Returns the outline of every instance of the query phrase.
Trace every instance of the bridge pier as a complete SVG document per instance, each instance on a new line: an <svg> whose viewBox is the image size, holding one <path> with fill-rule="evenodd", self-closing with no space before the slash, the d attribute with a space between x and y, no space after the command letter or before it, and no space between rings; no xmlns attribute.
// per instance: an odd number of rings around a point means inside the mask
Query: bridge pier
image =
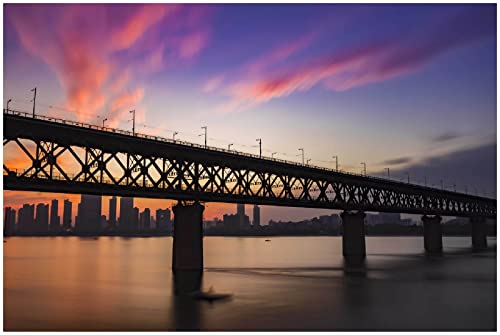
<svg viewBox="0 0 500 335"><path fill-rule="evenodd" d="M202 222L204 207L197 201L192 204L179 203L173 206L174 219L173 240L173 249L172 268L174 272L177 270L192 270L199 271L203 270L203 231Z"/></svg>
<svg viewBox="0 0 500 335"><path fill-rule="evenodd" d="M422 219L424 230L424 246L426 253L431 254L438 254L442 253L442 231L441 222L442 218L439 215L431 216L423 215Z"/></svg>
<svg viewBox="0 0 500 335"><path fill-rule="evenodd" d="M487 248L487 234L486 219L483 217L476 216L478 217L470 217L471 228L472 244L473 250L483 250Z"/></svg>
<svg viewBox="0 0 500 335"><path fill-rule="evenodd" d="M365 230L364 222L365 214L363 211L359 211L353 212L345 211L341 213L343 234L342 233L343 251L343 255L347 263L354 264L362 263L366 257Z"/></svg>

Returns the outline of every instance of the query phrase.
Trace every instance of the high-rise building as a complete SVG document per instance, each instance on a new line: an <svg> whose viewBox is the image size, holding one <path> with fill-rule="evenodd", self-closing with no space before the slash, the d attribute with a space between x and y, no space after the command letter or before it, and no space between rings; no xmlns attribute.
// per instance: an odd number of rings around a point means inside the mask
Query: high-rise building
<svg viewBox="0 0 500 335"><path fill-rule="evenodd" d="M72 217L72 203L70 200L66 199L64 200L63 215L63 229L71 229Z"/></svg>
<svg viewBox="0 0 500 335"><path fill-rule="evenodd" d="M237 204L237 213L238 220L240 227L244 225L245 221L245 205L243 204Z"/></svg>
<svg viewBox="0 0 500 335"><path fill-rule="evenodd" d="M58 232L60 229L60 218L58 214L58 201L59 200L55 199L51 201L50 216L50 221L49 230L52 232Z"/></svg>
<svg viewBox="0 0 500 335"><path fill-rule="evenodd" d="M253 210L253 225L256 226L260 226L260 209L258 205L254 205Z"/></svg>
<svg viewBox="0 0 500 335"><path fill-rule="evenodd" d="M101 225L102 197L99 195L86 195L82 194L80 203L78 206L78 213L76 222L75 229L78 233L85 234L96 234L100 232L102 228Z"/></svg>
<svg viewBox="0 0 500 335"><path fill-rule="evenodd" d="M157 209L156 212L156 229L163 232L172 232L171 211L168 209Z"/></svg>
<svg viewBox="0 0 500 335"><path fill-rule="evenodd" d="M25 203L21 209L19 209L18 216L18 232L25 234L28 233L33 233L35 229L34 224L34 205L26 204Z"/></svg>
<svg viewBox="0 0 500 335"><path fill-rule="evenodd" d="M48 232L49 224L49 206L50 205L41 203L36 206L35 228L35 229L34 233L46 233Z"/></svg>
<svg viewBox="0 0 500 335"><path fill-rule="evenodd" d="M116 220L117 204L117 200L116 196L113 196L109 201L109 214L108 227L112 229L116 228L117 221Z"/></svg>
<svg viewBox="0 0 500 335"><path fill-rule="evenodd" d="M139 209L138 207L134 207L133 210L133 231L138 231L139 229Z"/></svg>
<svg viewBox="0 0 500 335"><path fill-rule="evenodd" d="M4 230L4 236L9 236L14 234L16 226L15 227L16 217L16 211L10 207L6 207L5 209Z"/></svg>
<svg viewBox="0 0 500 335"><path fill-rule="evenodd" d="M134 226L134 211L133 200L135 199L128 197L121 197L120 200L120 207L119 226L120 230L125 231L132 231Z"/></svg>
<svg viewBox="0 0 500 335"><path fill-rule="evenodd" d="M146 230L144 231L150 230L151 226L151 221L150 210L149 208L145 208L143 212L140 213L140 222L139 224L140 230Z"/></svg>

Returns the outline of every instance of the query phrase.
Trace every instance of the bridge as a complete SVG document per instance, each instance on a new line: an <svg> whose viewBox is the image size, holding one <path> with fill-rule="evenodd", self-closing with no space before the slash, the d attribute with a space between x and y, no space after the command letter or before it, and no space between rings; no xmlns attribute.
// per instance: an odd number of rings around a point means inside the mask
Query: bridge
<svg viewBox="0 0 500 335"><path fill-rule="evenodd" d="M467 194L380 178L359 175L303 164L154 136L44 116L36 116L12 110L4 110L4 152L7 145L14 146L21 156L11 166L4 160L4 188L9 190L126 196L180 200L174 208L174 268L199 268L203 266L201 221L204 207L200 202L217 202L332 209L343 210L343 252L347 259L364 259L365 253L364 213L368 211L418 214L423 215L424 229L424 243L426 251L433 253L442 251L441 216L453 216L470 217L472 224L472 240L474 248L486 247L485 218L496 218L496 200Z"/></svg>

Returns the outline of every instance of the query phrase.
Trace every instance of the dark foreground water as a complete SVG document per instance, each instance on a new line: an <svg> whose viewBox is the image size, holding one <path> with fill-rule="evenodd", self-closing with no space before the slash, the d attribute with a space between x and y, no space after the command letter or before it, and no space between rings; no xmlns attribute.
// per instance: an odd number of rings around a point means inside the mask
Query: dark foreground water
<svg viewBox="0 0 500 335"><path fill-rule="evenodd" d="M367 237L368 259L363 267L345 268L341 255L341 237L273 237L269 243L264 238L208 237L204 238L205 270L200 282L195 278L174 278L171 272L172 239L168 237L150 238L101 237L96 240L76 237L8 238L4 244L4 330L162 330L185 329L220 330L440 330L496 330L496 239L488 239L490 250L483 253L470 253L470 238L444 237L445 256L431 258L423 256L423 240L419 237ZM183 295L175 297L174 284L179 291L200 285L204 291L212 287L216 292L233 293L232 300L211 304Z"/></svg>

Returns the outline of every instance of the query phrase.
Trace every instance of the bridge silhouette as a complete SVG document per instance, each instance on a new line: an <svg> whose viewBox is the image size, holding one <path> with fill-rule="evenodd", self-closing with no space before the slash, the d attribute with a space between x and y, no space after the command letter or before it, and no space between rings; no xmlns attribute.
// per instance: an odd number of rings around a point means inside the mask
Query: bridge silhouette
<svg viewBox="0 0 500 335"><path fill-rule="evenodd" d="M16 159L15 167L4 161L4 188L8 190L107 195L180 200L174 208L174 269L199 269L203 267L202 238L201 226L204 206L200 202L217 202L332 209L343 210L343 252L346 259L356 262L365 257L364 211L421 214L424 225L424 246L428 253L440 253L442 248L441 216L453 216L470 217L472 224L472 242L474 249L486 248L485 218L496 218L496 200L462 193L385 179L353 174L319 167L154 136L49 117L29 114L11 110L4 110L4 152L7 145L14 146L25 159Z"/></svg>

